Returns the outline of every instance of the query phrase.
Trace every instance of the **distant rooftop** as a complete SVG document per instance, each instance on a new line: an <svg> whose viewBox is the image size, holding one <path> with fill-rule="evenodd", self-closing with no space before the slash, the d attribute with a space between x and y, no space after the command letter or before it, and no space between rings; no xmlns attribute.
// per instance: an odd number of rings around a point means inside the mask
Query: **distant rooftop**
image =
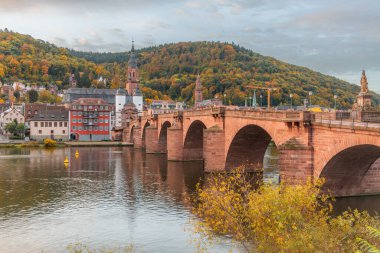
<svg viewBox="0 0 380 253"><path fill-rule="evenodd" d="M68 111L66 110L49 110L47 111L41 111L37 114L32 117L30 121L67 121L68 119Z"/></svg>

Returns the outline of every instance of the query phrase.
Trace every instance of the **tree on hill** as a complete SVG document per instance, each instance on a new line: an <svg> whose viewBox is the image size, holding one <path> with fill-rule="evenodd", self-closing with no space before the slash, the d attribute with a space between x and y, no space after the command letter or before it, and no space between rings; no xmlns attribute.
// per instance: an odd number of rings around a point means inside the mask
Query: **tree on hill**
<svg viewBox="0 0 380 253"><path fill-rule="evenodd" d="M38 101L39 95L37 91L32 89L33 90L31 90L27 92L29 103L34 103Z"/></svg>

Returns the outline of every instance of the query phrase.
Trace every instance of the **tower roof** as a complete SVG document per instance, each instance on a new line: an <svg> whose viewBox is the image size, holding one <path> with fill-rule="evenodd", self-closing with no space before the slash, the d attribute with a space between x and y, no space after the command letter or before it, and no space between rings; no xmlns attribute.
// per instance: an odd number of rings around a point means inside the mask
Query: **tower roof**
<svg viewBox="0 0 380 253"><path fill-rule="evenodd" d="M137 68L137 61L135 53L134 45L134 41L132 41L132 48L130 54L130 58L128 62L128 66L132 68Z"/></svg>
<svg viewBox="0 0 380 253"><path fill-rule="evenodd" d="M117 95L127 95L127 93L124 89L120 87L117 91L116 94Z"/></svg>

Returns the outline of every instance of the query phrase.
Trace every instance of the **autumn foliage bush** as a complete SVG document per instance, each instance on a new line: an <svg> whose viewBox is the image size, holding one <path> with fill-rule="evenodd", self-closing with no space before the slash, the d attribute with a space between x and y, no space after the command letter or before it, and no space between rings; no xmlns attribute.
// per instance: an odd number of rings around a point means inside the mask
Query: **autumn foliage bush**
<svg viewBox="0 0 380 253"><path fill-rule="evenodd" d="M375 217L371 217L367 212L349 211L337 216L332 215L331 196L322 192L321 188L323 181L319 180L315 182L309 181L303 184L291 185L283 183L277 186L263 184L257 187L252 184L251 179L240 168L231 174L217 175L207 179L202 186L198 185L194 208L194 213L201 219L196 219L195 224L196 231L203 234L203 238L214 239L219 235L226 235L231 237L240 244L246 252L359 252L358 238L365 238L368 234L367 226L379 227L380 221Z"/></svg>
<svg viewBox="0 0 380 253"><path fill-rule="evenodd" d="M57 143L55 143L57 142L51 139L45 139L44 142L45 147L49 148L54 147L55 147Z"/></svg>

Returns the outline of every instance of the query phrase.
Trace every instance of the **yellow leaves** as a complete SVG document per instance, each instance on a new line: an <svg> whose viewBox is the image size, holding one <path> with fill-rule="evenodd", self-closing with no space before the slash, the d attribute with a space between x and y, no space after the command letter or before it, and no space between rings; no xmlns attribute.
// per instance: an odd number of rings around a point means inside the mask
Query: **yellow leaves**
<svg viewBox="0 0 380 253"><path fill-rule="evenodd" d="M331 216L331 202L328 195L323 194L320 190L323 182L319 181L314 182L310 180L300 185L291 185L283 183L278 186L262 185L257 188L252 187L248 177L240 168L231 173L209 177L203 186L197 185L197 204L194 209L194 213L203 220L198 221L197 226L202 229L197 231L206 231L207 235L211 237L216 235L228 235L244 245L248 252L256 249L260 252L347 252L357 247L355 243L355 236L363 231L364 224L380 224L379 220L357 211L351 212L335 217Z"/></svg>

